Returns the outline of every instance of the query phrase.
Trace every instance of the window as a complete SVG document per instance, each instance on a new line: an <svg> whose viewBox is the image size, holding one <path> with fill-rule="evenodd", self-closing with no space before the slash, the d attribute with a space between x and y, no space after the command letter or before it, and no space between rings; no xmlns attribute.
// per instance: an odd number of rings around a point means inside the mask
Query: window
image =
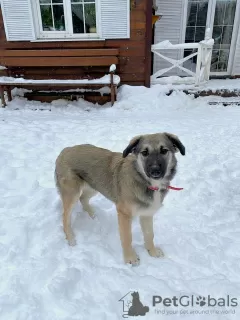
<svg viewBox="0 0 240 320"><path fill-rule="evenodd" d="M202 41L205 37L205 34L207 18L209 5L209 0L189 0L188 3L186 31L185 40L186 43L193 43ZM194 72L195 72L196 69L197 57L195 56L184 63L183 65L187 68ZM192 49L185 49L184 52L184 58L194 52L193 51Z"/></svg>
<svg viewBox="0 0 240 320"><path fill-rule="evenodd" d="M213 25L213 37L215 41L213 49L212 56L211 72L227 72L232 38L236 9L237 1L235 0L227 1L223 1L217 0Z"/></svg>
<svg viewBox="0 0 240 320"><path fill-rule="evenodd" d="M191 43L198 42L204 40L205 34L206 25L208 10L209 1L203 0L189 0L188 3L187 21L185 42L187 43Z"/></svg>
<svg viewBox="0 0 240 320"><path fill-rule="evenodd" d="M39 24L39 38L93 38L98 36L97 19L97 11L96 0L37 0L38 4L37 10L38 14Z"/></svg>
<svg viewBox="0 0 240 320"><path fill-rule="evenodd" d="M65 29L65 20L64 11L63 0L39 0L40 2L41 21L42 23L42 31L64 31Z"/></svg>
<svg viewBox="0 0 240 320"><path fill-rule="evenodd" d="M37 41L41 42L50 41L88 40L123 39L130 39L130 0L0 0L6 37L8 41Z"/></svg>

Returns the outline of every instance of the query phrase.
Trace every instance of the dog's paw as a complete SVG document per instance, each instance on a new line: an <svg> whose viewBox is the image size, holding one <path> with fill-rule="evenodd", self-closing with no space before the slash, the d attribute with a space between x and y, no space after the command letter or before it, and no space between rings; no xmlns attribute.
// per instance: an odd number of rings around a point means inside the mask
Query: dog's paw
<svg viewBox="0 0 240 320"><path fill-rule="evenodd" d="M76 245L76 241L74 237L69 239L68 238L68 242L69 246L75 246Z"/></svg>
<svg viewBox="0 0 240 320"><path fill-rule="evenodd" d="M163 251L159 248L154 247L150 249L149 248L148 252L151 257L155 257L157 258L164 257L164 255Z"/></svg>
<svg viewBox="0 0 240 320"><path fill-rule="evenodd" d="M140 259L138 255L136 254L134 250L132 250L131 254L126 255L124 258L126 264L131 264L133 266L138 266L140 263Z"/></svg>
<svg viewBox="0 0 240 320"><path fill-rule="evenodd" d="M96 219L94 218L96 217L94 209L90 206L85 207L87 206L83 207L83 209L87 214L88 212L88 214L92 219Z"/></svg>
<svg viewBox="0 0 240 320"><path fill-rule="evenodd" d="M88 212L89 215L91 219L95 219L96 217L95 213L94 212L93 210L92 212Z"/></svg>

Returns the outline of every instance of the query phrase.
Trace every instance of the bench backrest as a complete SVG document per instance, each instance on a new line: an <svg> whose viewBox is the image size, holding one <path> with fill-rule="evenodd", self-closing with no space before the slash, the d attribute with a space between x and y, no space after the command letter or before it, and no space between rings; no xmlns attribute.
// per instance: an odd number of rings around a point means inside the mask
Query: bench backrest
<svg viewBox="0 0 240 320"><path fill-rule="evenodd" d="M15 67L70 67L93 66L109 66L112 64L118 64L119 49L111 49L105 48L103 49L52 49L24 50L0 50L0 65L4 66L8 68Z"/></svg>

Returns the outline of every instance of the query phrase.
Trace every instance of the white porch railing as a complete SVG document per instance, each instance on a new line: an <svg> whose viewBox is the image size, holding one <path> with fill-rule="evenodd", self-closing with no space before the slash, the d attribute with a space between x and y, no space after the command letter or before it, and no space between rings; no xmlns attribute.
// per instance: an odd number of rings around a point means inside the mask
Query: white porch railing
<svg viewBox="0 0 240 320"><path fill-rule="evenodd" d="M169 83L173 82L177 84L194 84L197 86L206 82L209 80L212 53L212 49L214 44L214 40L209 36L211 30L207 29L206 32L205 40L198 43L186 43L173 45L168 41L164 41L154 45L152 45L152 52L158 56L172 64L169 68L165 68L158 71L151 76L151 84L158 84ZM158 51L161 50L170 50L168 49L174 50L195 49L193 53L179 60L173 59L164 55ZM191 76L189 77L180 77L176 76L168 77L161 77L166 73L176 67ZM182 66L183 63L195 56L197 56L196 71L194 72Z"/></svg>

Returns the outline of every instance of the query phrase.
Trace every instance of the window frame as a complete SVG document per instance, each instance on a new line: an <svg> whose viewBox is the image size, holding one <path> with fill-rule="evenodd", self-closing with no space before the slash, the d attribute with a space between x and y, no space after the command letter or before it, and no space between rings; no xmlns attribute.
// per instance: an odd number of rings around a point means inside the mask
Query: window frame
<svg viewBox="0 0 240 320"><path fill-rule="evenodd" d="M96 12L96 25L97 33L81 33L83 34L78 33L74 34L73 31L73 25L71 7L71 0L63 0L63 6L65 21L65 25L66 31L43 31L42 19L41 14L40 5L40 1L32 0L33 13L34 24L35 26L37 39L42 40L46 39L47 40L59 40L63 39L68 40L70 39L83 40L101 39L101 28L100 23L101 19L100 12L101 14L100 5L100 1L95 0Z"/></svg>
<svg viewBox="0 0 240 320"><path fill-rule="evenodd" d="M227 71L210 71L210 76L228 76L233 74L233 65L236 53L236 46L238 34L238 28L240 21L240 0L236 0L236 7L235 18L233 28L232 36L231 45L229 53L228 66ZM216 5L216 1L218 0L209 0L209 5L207 19L206 23L206 27L210 27L211 31L211 37L213 28L212 27L212 23L214 20L215 11ZM182 29L183 31L181 40L184 44L185 40L187 21L187 12L188 4L189 0L184 0L184 8L183 23Z"/></svg>

